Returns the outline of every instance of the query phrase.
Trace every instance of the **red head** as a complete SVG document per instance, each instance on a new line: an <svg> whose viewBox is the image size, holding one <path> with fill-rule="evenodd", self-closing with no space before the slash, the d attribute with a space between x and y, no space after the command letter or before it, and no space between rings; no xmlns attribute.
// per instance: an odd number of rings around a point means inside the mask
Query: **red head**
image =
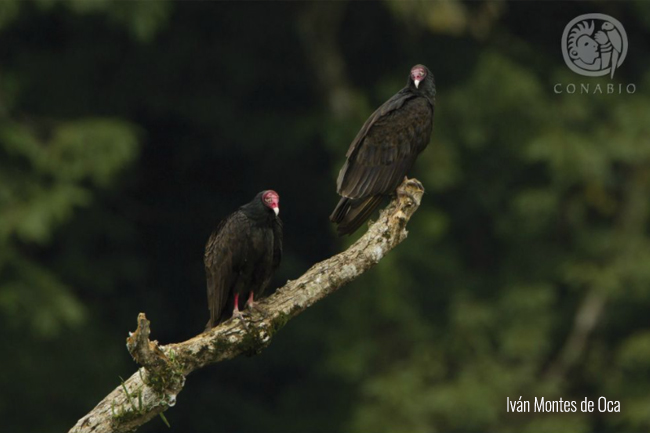
<svg viewBox="0 0 650 433"><path fill-rule="evenodd" d="M274 211L277 216L279 213L279 201L280 199L278 193L272 190L266 190L262 195L262 201L265 206L268 207Z"/></svg>
<svg viewBox="0 0 650 433"><path fill-rule="evenodd" d="M419 84L426 78L427 74L427 68L422 65L415 65L411 70L410 77L411 79L414 83L416 88L418 88Z"/></svg>

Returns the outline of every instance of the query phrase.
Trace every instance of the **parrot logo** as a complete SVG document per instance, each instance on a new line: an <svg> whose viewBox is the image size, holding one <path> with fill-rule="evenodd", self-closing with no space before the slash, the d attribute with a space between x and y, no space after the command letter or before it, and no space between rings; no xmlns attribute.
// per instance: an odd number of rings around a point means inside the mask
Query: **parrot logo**
<svg viewBox="0 0 650 433"><path fill-rule="evenodd" d="M596 13L577 16L565 27L562 38L562 50L565 62L571 70L581 75L594 77L608 75L613 79L615 72L622 64L627 54L628 46L627 35L623 26L618 20L608 15Z"/></svg>

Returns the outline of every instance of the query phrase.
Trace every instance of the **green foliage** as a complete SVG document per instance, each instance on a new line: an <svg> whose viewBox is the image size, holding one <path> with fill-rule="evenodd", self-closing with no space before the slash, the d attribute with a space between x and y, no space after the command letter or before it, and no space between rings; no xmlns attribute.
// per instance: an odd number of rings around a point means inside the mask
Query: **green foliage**
<svg viewBox="0 0 650 433"><path fill-rule="evenodd" d="M133 160L137 151L137 140L134 128L125 122L99 118L60 122L52 127L44 126L40 132L32 125L7 120L0 128L1 151L5 156L0 173L0 205L4 210L0 216L0 241L4 247L0 262L3 277L0 281L0 309L12 326L30 325L38 335L50 337L57 335L64 326L79 326L85 317L85 308L72 293L72 289L44 265L29 258L29 249L37 245L47 245L58 227L71 219L78 208L90 205L94 189L107 187L124 166Z"/></svg>
<svg viewBox="0 0 650 433"><path fill-rule="evenodd" d="M7 0L0 3L0 29L11 23L17 15L19 10L19 1L15 0Z"/></svg>
<svg viewBox="0 0 650 433"><path fill-rule="evenodd" d="M505 397L531 399L535 397L582 399L586 396L620 399L635 409L632 416L605 415L604 423L616 429L623 425L642 430L649 426L640 409L646 401L628 397L626 376L620 376L614 385L601 378L618 369L616 362L647 363L643 338L636 337L624 345L618 362L611 358L630 325L618 324L616 337L599 324L589 337L591 344L568 369L574 375L556 383L548 373L575 325L572 318L590 290L603 295L607 303L600 323L633 298L647 306L649 240L647 199L650 188L648 146L650 102L647 91L607 98L590 95L555 95L547 82L514 54L490 47L483 50L469 79L440 92L432 149L419 158L417 172L434 191L412 222L408 249L383 262L376 273L384 276L362 285L370 294L346 293L341 325L332 345L332 366L361 387L361 400L348 428L355 431L589 431L595 418L583 413L536 416L532 414L515 418L505 413ZM409 312L408 317L390 317L378 304L386 291L401 296L407 303L394 300L390 303ZM580 373L598 346L608 360L593 368L602 373L588 377ZM346 342L364 339L349 329L359 329L361 322L370 340L342 352ZM439 329L414 332L413 322L436 323Z"/></svg>

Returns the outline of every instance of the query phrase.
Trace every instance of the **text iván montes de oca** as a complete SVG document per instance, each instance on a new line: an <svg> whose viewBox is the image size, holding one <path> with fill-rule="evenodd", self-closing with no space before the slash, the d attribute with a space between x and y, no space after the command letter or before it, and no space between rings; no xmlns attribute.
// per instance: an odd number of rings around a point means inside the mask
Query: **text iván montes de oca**
<svg viewBox="0 0 650 433"><path fill-rule="evenodd" d="M620 412L620 402L608 400L606 397L601 397L596 401L590 401L587 397L581 402L560 399L558 400L547 400L543 397L540 398L534 397L533 412L549 412L553 413L566 412L576 412L579 410L582 412ZM511 400L507 396L507 412L531 412L531 402L527 400L523 400L520 396L518 400Z"/></svg>

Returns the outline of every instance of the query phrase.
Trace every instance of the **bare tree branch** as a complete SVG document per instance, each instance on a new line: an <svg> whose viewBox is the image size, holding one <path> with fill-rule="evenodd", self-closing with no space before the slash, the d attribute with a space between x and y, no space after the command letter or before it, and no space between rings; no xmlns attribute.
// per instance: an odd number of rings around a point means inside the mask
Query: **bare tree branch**
<svg viewBox="0 0 650 433"><path fill-rule="evenodd" d="M181 343L159 346L158 341L149 341L150 323L142 312L138 317L138 329L127 338L127 347L132 356L142 367L107 396L92 410L77 422L70 433L100 433L132 431L175 404L177 395L183 388L186 376L196 369L231 358L243 353L251 354L259 352L269 344L274 334L292 318L374 266L391 250L407 237L406 224L418 207L424 190L418 181L411 179L404 182L398 189L398 194L381 213L378 221L371 226L366 234L345 251L312 266L306 273L296 280L288 282L271 296L258 304L265 314L250 310L246 312L245 320L229 320L207 332Z"/></svg>
<svg viewBox="0 0 650 433"><path fill-rule="evenodd" d="M575 316L573 328L561 350L557 358L548 369L546 373L546 378L559 380L563 379L571 368L575 366L586 349L588 340L591 334L596 327L602 315L606 301L605 296L594 289L590 290L582 301Z"/></svg>
<svg viewBox="0 0 650 433"><path fill-rule="evenodd" d="M592 286L588 290L577 309L573 327L557 357L550 364L545 373L545 378L562 382L572 368L576 366L588 348L589 339L605 313L605 307L608 301L605 291ZM647 169L643 164L631 169L626 178L625 192L616 221L615 230L617 237L629 240L620 244L626 246L612 254L608 256L604 265L615 269L621 267L617 262L624 262L636 254L636 250L627 246L632 245L640 232L644 232L648 213L648 208L646 202L648 191L646 184ZM623 277L619 274L619 284L624 285Z"/></svg>

